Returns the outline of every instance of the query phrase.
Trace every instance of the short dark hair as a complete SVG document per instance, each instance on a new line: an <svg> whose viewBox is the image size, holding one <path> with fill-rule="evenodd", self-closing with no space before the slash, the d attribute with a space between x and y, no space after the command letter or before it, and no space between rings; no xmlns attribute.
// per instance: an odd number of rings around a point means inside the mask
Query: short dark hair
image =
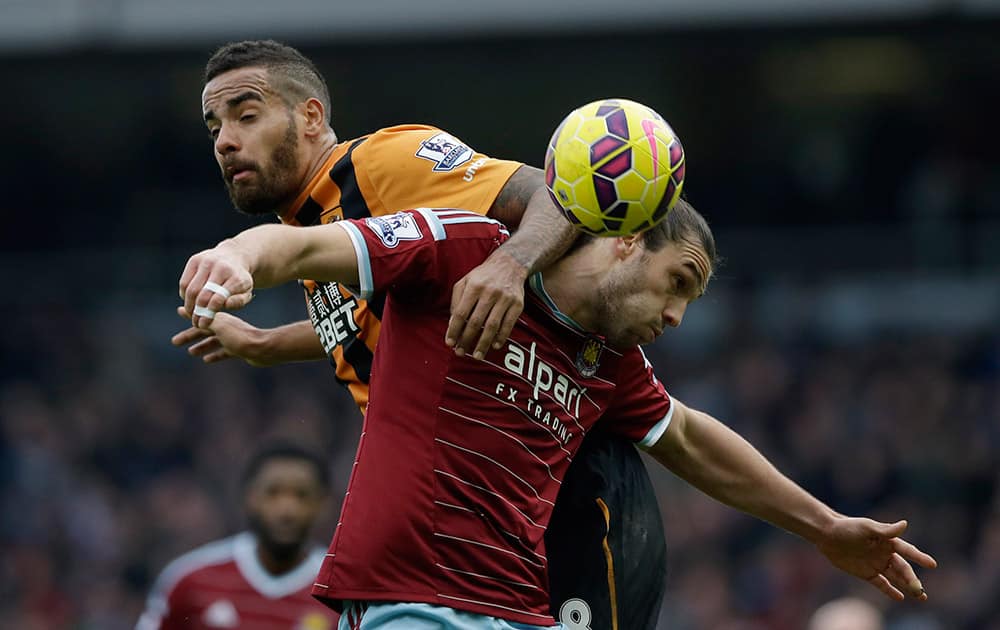
<svg viewBox="0 0 1000 630"><path fill-rule="evenodd" d="M720 262L713 234L705 218L684 198L679 198L674 206L658 224L642 233L643 244L648 251L659 251L667 242L691 241L700 245L705 252L711 266L711 270L715 269Z"/></svg>
<svg viewBox="0 0 1000 630"><path fill-rule="evenodd" d="M245 467L241 481L241 487L246 489L254 480L266 463L275 460L295 460L304 462L311 465L315 469L316 479L324 490L328 490L330 483L329 471L323 458L318 454L293 443L284 441L270 443L257 450L251 457Z"/></svg>
<svg viewBox="0 0 1000 630"><path fill-rule="evenodd" d="M331 101L326 81L314 63L293 47L271 40L248 40L227 43L216 50L206 64L203 83L207 83L219 75L232 70L248 67L262 67L267 70L271 85L290 106L309 98L317 98L323 103L327 122L330 123L331 109Z"/></svg>

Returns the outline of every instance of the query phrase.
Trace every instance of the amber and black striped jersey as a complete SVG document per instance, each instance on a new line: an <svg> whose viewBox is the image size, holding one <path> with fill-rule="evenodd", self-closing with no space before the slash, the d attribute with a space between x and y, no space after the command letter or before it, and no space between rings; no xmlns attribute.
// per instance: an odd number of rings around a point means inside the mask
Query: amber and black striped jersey
<svg viewBox="0 0 1000 630"><path fill-rule="evenodd" d="M314 179L281 219L286 224L304 226L329 223L346 218L354 219L391 214L401 210L422 207L446 207L459 208L485 215L509 178L522 164L518 162L494 159L476 151L450 134L433 127L421 125L401 125L380 130L369 135L339 143ZM347 386L363 413L367 405L371 363L380 328L384 296L365 302L340 285L303 280L310 319L335 369L337 381Z"/></svg>

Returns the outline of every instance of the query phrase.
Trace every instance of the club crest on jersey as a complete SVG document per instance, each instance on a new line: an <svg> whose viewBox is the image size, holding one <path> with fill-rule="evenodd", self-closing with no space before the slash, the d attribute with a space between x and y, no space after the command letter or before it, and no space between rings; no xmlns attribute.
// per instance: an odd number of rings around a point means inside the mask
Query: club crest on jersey
<svg viewBox="0 0 1000 630"><path fill-rule="evenodd" d="M418 240L423 236L414 218L411 214L401 212L385 216L369 217L364 220L366 225L375 233L387 248L396 248L400 241L411 240Z"/></svg>
<svg viewBox="0 0 1000 630"><path fill-rule="evenodd" d="M575 365L582 376L589 378L593 376L597 373L603 348L603 343L596 338L590 337L584 343L577 356Z"/></svg>
<svg viewBox="0 0 1000 630"><path fill-rule="evenodd" d="M313 612L314 613L309 613L303 617L295 628L295 630L331 630L333 626L329 619L322 614Z"/></svg>
<svg viewBox="0 0 1000 630"><path fill-rule="evenodd" d="M421 142L420 146L415 155L421 158L434 162L433 171L444 172L450 171L470 160L474 154L472 149L450 134L442 132L437 134L432 137Z"/></svg>

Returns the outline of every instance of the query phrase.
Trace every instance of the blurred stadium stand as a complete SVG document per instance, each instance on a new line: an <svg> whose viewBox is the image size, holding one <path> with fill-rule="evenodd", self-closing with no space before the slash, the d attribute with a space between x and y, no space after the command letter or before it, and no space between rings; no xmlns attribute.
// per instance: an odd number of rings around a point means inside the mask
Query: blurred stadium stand
<svg viewBox="0 0 1000 630"><path fill-rule="evenodd" d="M885 605L889 630L1000 630L1000 235L1000 90L1000 1L677 0L449 2L445 0L289 3L122 0L0 0L0 135L5 227L0 233L0 304L6 317L0 333L0 628L113 630L132 627L151 578L175 554L240 527L235 482L243 455L262 434L294 435L324 447L343 488L361 421L324 364L256 370L240 365L200 366L167 342L182 323L173 313L177 278L186 256L254 223L229 208L200 118L201 69L213 47L232 38L279 36L315 58L332 86L334 127L345 139L400 121L437 123L485 152L538 164L552 128L567 111L588 100L617 94L648 103L667 116L684 141L689 163L686 194L712 222L726 263L708 294L650 352L672 393L726 419L805 486L841 510L887 519L910 517L912 540L937 556L942 568L923 574L932 600L925 605ZM673 630L801 630L812 608L837 595L875 593L838 575L805 544L702 497L664 473L656 473L671 553L669 590L661 627ZM297 288L264 291L246 314L259 325L275 324L304 316ZM340 504L336 499L318 536L327 539Z"/></svg>

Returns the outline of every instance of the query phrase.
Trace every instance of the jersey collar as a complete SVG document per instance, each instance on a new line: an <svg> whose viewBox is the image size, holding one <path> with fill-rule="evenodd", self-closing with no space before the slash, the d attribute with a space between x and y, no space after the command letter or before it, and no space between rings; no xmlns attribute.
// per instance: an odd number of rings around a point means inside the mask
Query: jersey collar
<svg viewBox="0 0 1000 630"><path fill-rule="evenodd" d="M322 181L324 177L329 177L329 173L336 159L340 157L341 153L342 144L337 144L314 176L304 188L293 202L279 217L282 223L297 226L301 224L295 219L298 213L309 198L311 194Z"/></svg>
<svg viewBox="0 0 1000 630"><path fill-rule="evenodd" d="M233 556L239 571L250 585L261 594L272 599L278 599L297 592L312 585L322 563L324 552L317 547L312 549L308 556L297 567L286 573L279 576L271 575L261 563L257 555L257 539L251 532L242 532L233 538Z"/></svg>
<svg viewBox="0 0 1000 630"><path fill-rule="evenodd" d="M541 272L537 272L528 278L528 285L533 294L540 300L555 318L574 329L584 334L591 334L569 316L562 312L554 302L545 289Z"/></svg>

